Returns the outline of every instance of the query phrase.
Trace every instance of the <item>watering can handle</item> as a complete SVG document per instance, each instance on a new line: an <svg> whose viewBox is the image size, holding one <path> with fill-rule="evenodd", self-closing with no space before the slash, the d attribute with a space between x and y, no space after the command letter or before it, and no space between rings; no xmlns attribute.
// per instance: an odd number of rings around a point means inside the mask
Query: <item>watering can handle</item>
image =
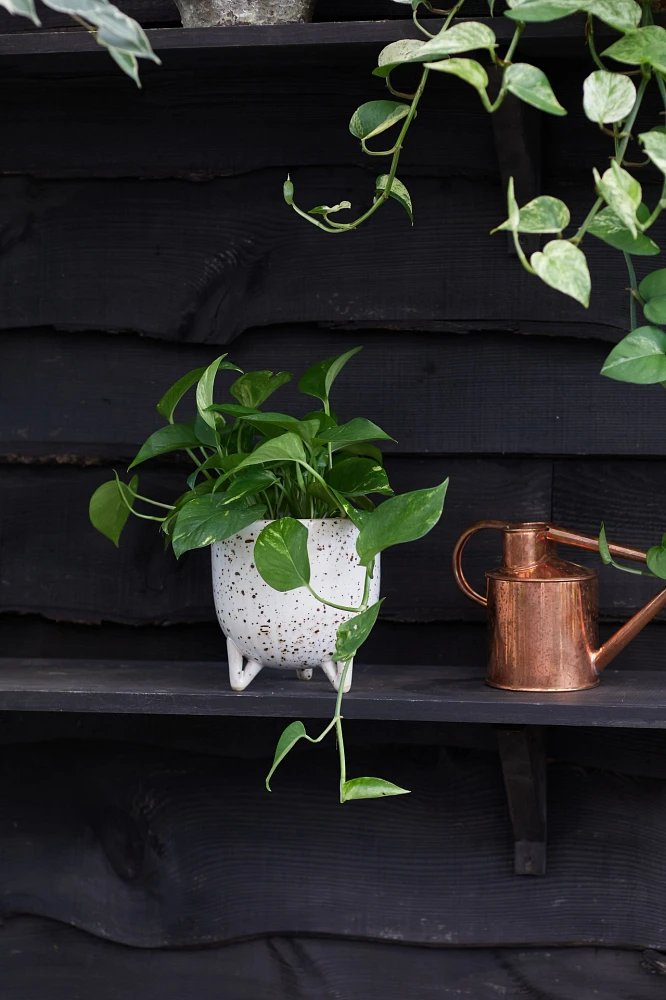
<svg viewBox="0 0 666 1000"><path fill-rule="evenodd" d="M599 537L590 536L552 525L547 530L548 539L555 542L594 551L599 551ZM639 562L646 563L646 555L645 551L613 543L608 541L608 549L613 556Z"/></svg>
<svg viewBox="0 0 666 1000"><path fill-rule="evenodd" d="M487 598L476 592L467 581L462 570L462 556L465 545L474 534L481 530L489 528L503 530L508 527L508 522L496 520L484 520L476 523L464 531L455 544L452 558L453 572L457 585L464 594L472 600L483 606L487 606Z"/></svg>

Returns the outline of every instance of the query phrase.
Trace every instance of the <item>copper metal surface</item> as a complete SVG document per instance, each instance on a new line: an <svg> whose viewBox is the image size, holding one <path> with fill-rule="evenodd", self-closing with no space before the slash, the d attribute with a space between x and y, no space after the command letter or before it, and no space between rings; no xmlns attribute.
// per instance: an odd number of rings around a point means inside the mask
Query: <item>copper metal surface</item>
<svg viewBox="0 0 666 1000"><path fill-rule="evenodd" d="M471 599L488 608L489 651L487 684L504 689L540 692L578 690L595 686L599 681L599 673L666 603L666 588L656 595L602 646L598 649L598 575L595 571L561 559L557 555L557 542L598 551L598 539L542 522L515 524L499 521L481 521L467 529L459 538L453 553L453 571L458 586ZM472 535L486 527L502 530L503 562L498 569L486 573L487 597L480 595L468 584L462 569L462 556L465 545ZM618 557L645 562L646 554L640 550L609 543L610 552Z"/></svg>

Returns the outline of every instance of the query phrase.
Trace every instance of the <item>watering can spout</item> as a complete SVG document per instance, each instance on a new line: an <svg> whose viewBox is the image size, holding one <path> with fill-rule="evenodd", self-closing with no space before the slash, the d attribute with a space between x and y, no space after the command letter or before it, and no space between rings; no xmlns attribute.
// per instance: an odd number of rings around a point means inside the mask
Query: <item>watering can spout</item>
<svg viewBox="0 0 666 1000"><path fill-rule="evenodd" d="M666 606L666 588L657 594L616 632L597 650L592 653L594 668L597 673L604 669L653 618L661 610ZM548 537L554 541L599 551L599 542L597 538L585 536L557 527L549 527ZM612 543L607 543L611 554L621 558L646 563L646 552Z"/></svg>

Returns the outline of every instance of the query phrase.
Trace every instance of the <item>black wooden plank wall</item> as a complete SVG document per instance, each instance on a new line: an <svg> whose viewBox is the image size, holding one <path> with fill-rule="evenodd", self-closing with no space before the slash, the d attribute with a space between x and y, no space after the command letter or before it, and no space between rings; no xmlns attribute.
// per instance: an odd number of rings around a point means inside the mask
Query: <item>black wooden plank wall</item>
<svg viewBox="0 0 666 1000"><path fill-rule="evenodd" d="M168 58L137 93L119 75L3 66L0 111L4 136L0 192L0 643L3 655L222 659L223 641L214 620L205 552L175 562L150 527L132 523L118 552L87 525L87 499L94 487L127 462L157 423L154 401L182 373L215 357L222 345L241 366L301 371L319 357L366 345L336 387L335 406L343 418L365 414L399 438L387 451L392 482L400 491L452 478L444 518L430 540L388 554L384 566L385 615L364 654L372 662L479 663L484 655L483 615L455 589L448 566L458 532L478 518L551 519L595 534L603 518L612 538L647 547L665 531L666 447L661 429L663 389L623 386L598 377L603 358L624 329L627 299L620 260L590 244L595 293L588 313L522 273L502 237L486 235L505 213L493 131L470 89L436 80L407 147L401 174L413 193L417 219L413 230L396 204L356 235L332 241L296 220L280 200L282 178L291 169L304 205L344 197L367 201L373 173L345 128L354 106L382 92L364 53L296 64L273 52L240 69L215 57L192 69ZM416 995L415 986L478 996L653 997L657 989L634 955L612 949L666 946L663 864L664 771L662 734L560 732L554 736L549 875L545 881L513 878L510 835L492 734L478 729L350 728L356 762L403 778L415 794L377 807L339 809L330 794L334 761L330 750L297 762L271 798L262 791L262 775L277 723L174 723L5 717L0 755L0 911L14 917L0 933L3 1000L147 996L156 980L164 997L239 1000ZM607 142L575 113L542 122L543 191L561 195L579 215L587 209L591 164L603 165ZM655 590L649 583L604 571L600 598L605 635ZM664 625L656 623L621 654L624 667L662 668ZM411 950L408 963L388 945L309 940L315 934L429 945L503 946L497 951ZM559 97L575 108L584 69L577 61L560 68L545 61ZM469 546L469 576L477 583L498 558L498 539L488 536ZM322 3L319 18L393 16L396 5ZM185 468L167 460L142 474L157 493L177 489ZM142 0L131 9L148 24L175 24L171 0ZM508 946L589 943L576 955L538 952L507 953ZM377 745L390 745L388 763L376 764ZM281 392L284 409L297 401L291 385ZM265 934L266 940L228 946L231 940ZM18 22L1 16L1 30L15 30ZM214 951L158 951L216 945ZM368 962L385 969L368 981Z"/></svg>

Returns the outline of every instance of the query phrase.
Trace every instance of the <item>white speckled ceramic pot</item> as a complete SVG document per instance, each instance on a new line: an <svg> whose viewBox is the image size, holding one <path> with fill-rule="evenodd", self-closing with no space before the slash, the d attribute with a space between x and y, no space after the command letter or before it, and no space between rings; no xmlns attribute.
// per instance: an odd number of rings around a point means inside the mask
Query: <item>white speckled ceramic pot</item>
<svg viewBox="0 0 666 1000"><path fill-rule="evenodd" d="M283 593L276 591L261 578L254 564L254 542L267 521L259 521L230 538L212 545L212 572L214 597L218 620L227 640L231 687L235 690L243 690L264 666L296 669L301 678L310 679L313 667L321 667L336 689L339 685L342 666L332 660L338 624L354 616L319 603L305 588ZM356 607L361 604L366 570L359 564L355 546L359 531L347 518L301 520L308 529L308 551L311 568L311 587L320 595L338 604ZM378 558L370 590L369 602L374 603L379 599L380 571ZM352 664L347 672L345 691L351 686Z"/></svg>
<svg viewBox="0 0 666 1000"><path fill-rule="evenodd" d="M299 23L311 20L315 0L176 0L184 28L199 27L293 23Z"/></svg>

